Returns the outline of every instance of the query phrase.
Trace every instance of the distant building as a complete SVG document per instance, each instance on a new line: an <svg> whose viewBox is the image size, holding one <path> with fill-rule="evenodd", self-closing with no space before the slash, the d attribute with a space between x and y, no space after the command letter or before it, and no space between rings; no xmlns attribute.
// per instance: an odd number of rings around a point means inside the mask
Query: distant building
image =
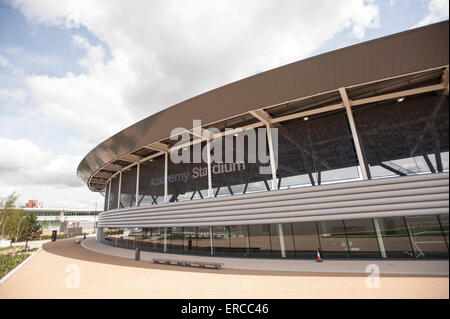
<svg viewBox="0 0 450 319"><path fill-rule="evenodd" d="M84 209L76 209L44 208L40 207L33 208L25 207L24 210L29 213L33 213L35 215L42 226L43 232L44 234L49 233L53 230L57 230L64 233L79 232L89 233L94 232L97 216L102 210Z"/></svg>
<svg viewBox="0 0 450 319"><path fill-rule="evenodd" d="M28 200L28 201L25 205L26 208L43 208L43 202L39 202L38 200Z"/></svg>

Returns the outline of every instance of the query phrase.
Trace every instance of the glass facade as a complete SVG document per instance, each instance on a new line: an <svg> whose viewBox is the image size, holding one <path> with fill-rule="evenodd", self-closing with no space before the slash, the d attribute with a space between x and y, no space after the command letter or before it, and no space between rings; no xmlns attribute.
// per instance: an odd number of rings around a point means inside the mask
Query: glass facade
<svg viewBox="0 0 450 319"><path fill-rule="evenodd" d="M449 172L449 104L447 96L430 94L411 96L399 103L395 99L352 107L355 125L370 179L400 176ZM349 181L362 179L354 142L346 112L341 109L283 121L272 126L272 138L277 146L276 161L277 189L283 189ZM216 197L272 190L272 176L266 127L230 134L211 141L211 196ZM105 186L105 210L118 209L118 196L120 192L120 209L136 206L136 182L139 175L137 206L142 206L165 203L165 155L160 155L151 159L134 166L122 172L121 186L118 173ZM175 151L179 154L189 153L190 163L174 163L169 154L167 172L167 203L208 198L208 166L205 160L206 141ZM347 252L356 253L355 247L347 247ZM204 155L199 158L194 156L194 151ZM225 152L226 145L232 146L231 151ZM258 152L255 163L252 156ZM321 237L324 242L333 242ZM257 144L258 150L251 148Z"/></svg>
<svg viewBox="0 0 450 319"><path fill-rule="evenodd" d="M220 196L228 196L237 194L257 192L271 190L270 185L272 177L269 162L263 162L257 157L253 160L250 154L257 154L257 149L251 149L251 145L263 145L266 151L263 156L262 160L268 160L267 154L268 150L267 141L267 132L265 128L259 128L255 130L241 132L218 139L222 149L222 161L212 164L212 185L215 197ZM226 145L232 145L232 152L226 153ZM263 174L261 174L260 167L262 170L265 166L268 170Z"/></svg>
<svg viewBox="0 0 450 319"><path fill-rule="evenodd" d="M388 218L379 218L380 229L383 241L387 256L397 258L413 257L414 255L407 226L403 217L392 217Z"/></svg>
<svg viewBox="0 0 450 319"><path fill-rule="evenodd" d="M192 255L235 257L283 258L283 251L286 258L295 258L314 259L318 249L324 258L337 259L359 258L368 259L383 258L373 219L354 219L349 220L250 225L202 227L145 228L125 229L104 229L102 242L108 245L132 249L137 247L147 251ZM417 216L377 218L380 231L379 236L382 241L387 257L393 259L444 259L448 258L448 215L423 215Z"/></svg>
<svg viewBox="0 0 450 319"><path fill-rule="evenodd" d="M321 113L315 110L308 116L293 119L290 115L272 126L274 145L278 146L275 154L277 185L272 186L272 171L270 165L267 133L265 128L258 128L251 133L246 131L222 136L216 145L211 140L211 186L208 177L208 166L203 157L195 158L192 151L198 149L204 154L206 150L206 141L177 150L178 154L189 152L190 163L175 163L169 156L166 167L165 154L154 157L117 174L107 182L105 192L105 210L109 210L174 202L267 191L358 180L363 179L349 120L346 112L343 108ZM179 254L274 258L314 258L319 248L324 258L390 258L448 258L448 215L427 215L425 210L421 216L390 217L277 224L234 225L195 227L140 228L105 233L103 242L120 247L140 247L145 250ZM352 107L355 128L361 145L361 160L368 169L368 179L449 172L448 96L426 93L418 96L408 96L401 101L392 99ZM253 144L265 150L253 162L252 153L261 153L251 149ZM225 152L226 145L233 145L231 151Z"/></svg>
<svg viewBox="0 0 450 319"><path fill-rule="evenodd" d="M448 252L448 245L447 247L445 236L439 222L438 216L434 215L429 215L425 216L409 216L405 217L406 222L409 230L411 243L416 257L420 258L424 258L427 256L439 256Z"/></svg>
<svg viewBox="0 0 450 319"><path fill-rule="evenodd" d="M116 209L118 208L118 197L120 176L118 174L111 179L111 189L109 197L109 210Z"/></svg>
<svg viewBox="0 0 450 319"><path fill-rule="evenodd" d="M136 165L122 172L121 184L120 197L120 208L127 208L131 207L136 206L136 191L137 171L137 167Z"/></svg>
<svg viewBox="0 0 450 319"><path fill-rule="evenodd" d="M143 206L156 204L164 202L164 169L165 161L164 156L160 156L160 157L149 160L140 164L139 171L139 191L138 206Z"/></svg>
<svg viewBox="0 0 450 319"><path fill-rule="evenodd" d="M191 149L177 150L180 154L184 151L189 151L190 163L183 163L183 162L176 164L169 158L168 163L168 202L175 202L196 199L202 199L208 197L208 173L207 164L203 162L199 163L194 163L193 152L191 152ZM198 146L205 147L204 143Z"/></svg>
<svg viewBox="0 0 450 319"><path fill-rule="evenodd" d="M279 188L288 188L298 186L319 185L323 183L344 180L359 179L358 162L352 137L345 112L341 111L322 113L306 118L301 118L283 122L278 129L278 164L277 175L279 179Z"/></svg>
<svg viewBox="0 0 450 319"><path fill-rule="evenodd" d="M354 116L361 142L370 170L372 178L390 176L399 176L441 172L449 169L449 113L448 96L433 96L410 97L399 103L381 103L364 105L354 109Z"/></svg>

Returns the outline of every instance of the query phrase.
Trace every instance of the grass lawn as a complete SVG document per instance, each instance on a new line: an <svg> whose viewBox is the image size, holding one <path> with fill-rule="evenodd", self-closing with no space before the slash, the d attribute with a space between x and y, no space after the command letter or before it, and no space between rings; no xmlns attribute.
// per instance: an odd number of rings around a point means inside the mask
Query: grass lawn
<svg viewBox="0 0 450 319"><path fill-rule="evenodd" d="M1 246L0 251L3 251L15 248L16 247L23 247L23 245L19 246L15 246L11 247L11 246L6 247L2 247Z"/></svg>

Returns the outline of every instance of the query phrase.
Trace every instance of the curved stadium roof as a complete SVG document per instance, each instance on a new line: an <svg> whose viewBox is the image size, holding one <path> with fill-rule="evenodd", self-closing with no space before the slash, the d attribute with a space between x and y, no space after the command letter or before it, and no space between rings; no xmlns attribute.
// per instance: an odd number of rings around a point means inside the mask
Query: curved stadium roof
<svg viewBox="0 0 450 319"><path fill-rule="evenodd" d="M125 167L142 159L157 154L161 150L174 144L169 137L171 130L176 127L191 128L193 119L201 119L204 129L211 125L218 128L237 127L254 124L260 121L249 111L263 110L273 118L277 118L301 111L342 102L338 88L346 88L350 100L367 98L399 89L406 90L419 86L441 83L449 63L449 21L434 24L351 46L293 63L255 75L210 91L177 104L144 119L125 129L104 141L87 154L78 166L77 175L83 179L93 191L103 191L108 178Z"/></svg>

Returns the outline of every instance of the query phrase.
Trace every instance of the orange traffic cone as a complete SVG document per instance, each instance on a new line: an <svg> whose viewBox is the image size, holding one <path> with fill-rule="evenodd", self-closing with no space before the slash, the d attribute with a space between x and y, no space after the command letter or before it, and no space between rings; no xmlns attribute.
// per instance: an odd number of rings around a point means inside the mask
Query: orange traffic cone
<svg viewBox="0 0 450 319"><path fill-rule="evenodd" d="M316 261L319 262L323 262L322 258L321 257L319 249L317 249L317 257Z"/></svg>

